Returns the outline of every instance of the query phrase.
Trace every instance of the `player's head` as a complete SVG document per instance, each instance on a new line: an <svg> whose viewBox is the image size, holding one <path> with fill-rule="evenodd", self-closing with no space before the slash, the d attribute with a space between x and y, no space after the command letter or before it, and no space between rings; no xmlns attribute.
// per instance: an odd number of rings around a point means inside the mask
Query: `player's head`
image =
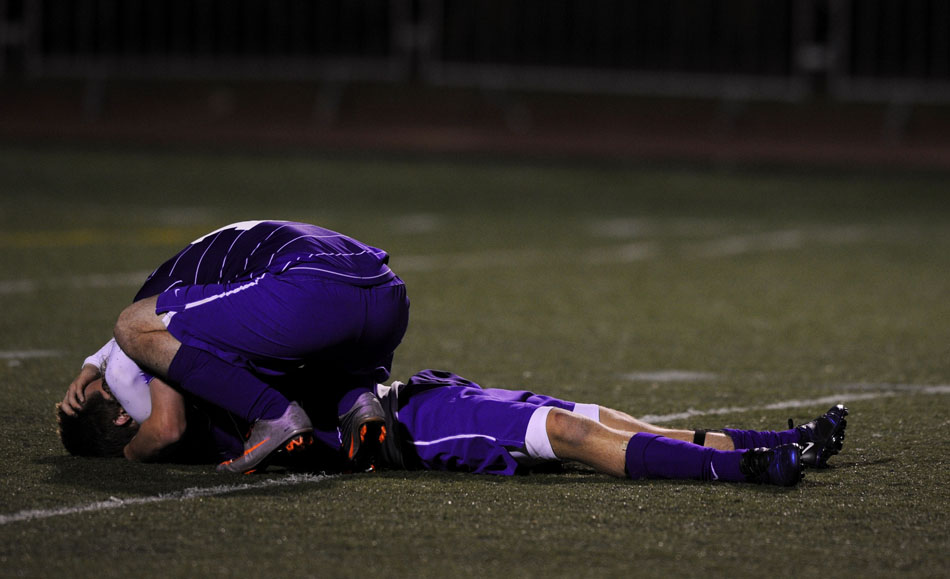
<svg viewBox="0 0 950 579"><path fill-rule="evenodd" d="M87 389L85 401L81 409L74 415L69 415L57 404L57 413L60 437L67 451L74 455L84 456L123 457L123 449L138 431L139 425L131 418L114 398L103 396L103 390L108 392L106 384L101 383Z"/></svg>

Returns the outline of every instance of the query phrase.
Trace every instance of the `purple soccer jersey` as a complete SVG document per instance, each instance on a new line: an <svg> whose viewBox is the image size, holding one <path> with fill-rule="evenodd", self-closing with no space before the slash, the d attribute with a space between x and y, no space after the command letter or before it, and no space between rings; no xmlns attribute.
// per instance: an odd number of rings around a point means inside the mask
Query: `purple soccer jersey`
<svg viewBox="0 0 950 579"><path fill-rule="evenodd" d="M182 344L168 370L168 378L184 390L249 421L280 416L290 402L271 386L271 378L318 371L332 382L340 415L350 407L355 396L388 378L394 351L407 329L409 304L403 282L389 269L387 252L330 230L310 224L275 221L251 221L232 224L199 238L155 269L134 299L157 296L155 313L161 315L168 332Z"/></svg>
<svg viewBox="0 0 950 579"><path fill-rule="evenodd" d="M178 285L220 284L250 280L266 273L277 274L292 268L298 268L315 276L362 287L375 286L395 278L387 264L389 257L386 252L336 232L311 224L277 221L246 221L225 226L194 241L160 266L151 274L136 296L135 300L157 295Z"/></svg>
<svg viewBox="0 0 950 579"><path fill-rule="evenodd" d="M452 373L435 370L425 370L416 374L405 384L394 384L392 388L377 387L387 411L392 436L384 447L384 461L397 468L414 468L505 475L512 475L524 470L527 457L526 436L531 418L541 407L553 407L573 412L577 404L526 391L482 388L477 384Z"/></svg>
<svg viewBox="0 0 950 579"><path fill-rule="evenodd" d="M402 284L387 265L388 253L346 236L315 225L275 221L249 221L229 225L200 238L158 267L139 291L135 300L159 294L157 313L171 313L165 320L169 331L184 344L204 350L229 363L247 366L264 375L282 375L308 361L334 362L334 370L368 372L377 361L388 373L373 378L388 378L389 358L405 331L408 321L408 304Z"/></svg>
<svg viewBox="0 0 950 579"><path fill-rule="evenodd" d="M425 370L413 375L406 384L394 383L392 387L379 385L376 390L381 396L386 413L388 435L384 444L380 467L453 471L502 475L513 475L526 470L525 464L532 462L526 452L526 436L531 418L540 407L551 407L574 411L577 404L526 391L482 388L477 384L452 373L435 370ZM224 429L215 431L217 451L223 458L240 452L240 438ZM338 448L339 434L335 428L316 431L318 441L330 448ZM315 413L320 398L313 398L303 404L308 413ZM316 465L321 468L333 468L332 464ZM219 417L211 422L221 425Z"/></svg>

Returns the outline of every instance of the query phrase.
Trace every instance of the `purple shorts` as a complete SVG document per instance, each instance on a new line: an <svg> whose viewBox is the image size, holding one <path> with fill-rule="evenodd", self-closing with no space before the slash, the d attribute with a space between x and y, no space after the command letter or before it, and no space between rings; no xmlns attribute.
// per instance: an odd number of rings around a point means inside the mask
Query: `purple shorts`
<svg viewBox="0 0 950 579"><path fill-rule="evenodd" d="M371 386L387 379L391 368L393 352L404 336L408 323L409 303L404 284L397 278L373 287L359 287L315 276L304 270L291 269L279 274L266 274L246 282L172 287L158 296L156 314L166 313L164 320L169 332L184 344L204 350L229 363L244 366L259 374L271 376L284 376L305 367L327 374L353 377L353 385Z"/></svg>
<svg viewBox="0 0 950 579"><path fill-rule="evenodd" d="M399 444L407 453L418 456L419 467L430 470L444 470L507 475L511 475L523 469L516 456L526 453L526 434L531 417L540 407L547 406L573 411L575 403L529 392L498 389L485 389L459 376L445 372L427 370L415 375L409 382L398 390L398 422L405 438Z"/></svg>

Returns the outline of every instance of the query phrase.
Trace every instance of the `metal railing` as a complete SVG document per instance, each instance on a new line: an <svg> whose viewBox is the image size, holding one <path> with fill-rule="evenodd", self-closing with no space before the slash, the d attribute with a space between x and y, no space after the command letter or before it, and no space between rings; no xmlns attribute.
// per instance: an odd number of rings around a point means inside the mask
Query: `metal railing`
<svg viewBox="0 0 950 579"><path fill-rule="evenodd" d="M809 78L796 64L798 44L811 42L813 21L805 17L811 0L643 0L632 2L605 0L486 0L475 2L455 0L426 0L422 19L428 40L421 56L421 70L426 81L438 84L478 85L489 88L513 87L552 90L639 93L684 96L722 96L734 98L801 98L809 89Z"/></svg>
<svg viewBox="0 0 950 579"><path fill-rule="evenodd" d="M829 44L828 91L832 97L842 100L883 101L898 103L950 102L950 2L943 0L831 0L829 14Z"/></svg>
<svg viewBox="0 0 950 579"><path fill-rule="evenodd" d="M341 82L365 80L512 89L792 100L820 94L836 99L910 103L950 101L950 0L0 0L0 77L16 74L28 78L278 79Z"/></svg>
<svg viewBox="0 0 950 579"><path fill-rule="evenodd" d="M409 15L409 0L21 0L31 13L31 30L24 48L27 73L33 76L96 78L184 78L364 80L400 81L408 77L411 47L402 42Z"/></svg>

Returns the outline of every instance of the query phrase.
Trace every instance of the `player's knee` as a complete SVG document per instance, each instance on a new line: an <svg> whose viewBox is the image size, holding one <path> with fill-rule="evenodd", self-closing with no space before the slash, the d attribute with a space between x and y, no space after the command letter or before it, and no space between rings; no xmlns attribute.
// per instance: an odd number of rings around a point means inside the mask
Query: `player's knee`
<svg viewBox="0 0 950 579"><path fill-rule="evenodd" d="M588 419L571 412L555 408L549 413L547 421L547 431L552 447L558 455L563 456L559 450L579 447L585 442L590 433L590 426L594 423Z"/></svg>
<svg viewBox="0 0 950 579"><path fill-rule="evenodd" d="M129 310L132 306L124 308L120 314L113 328L113 334L118 344L124 351L128 352L132 349L135 332L133 328L133 312Z"/></svg>
<svg viewBox="0 0 950 579"><path fill-rule="evenodd" d="M129 305L119 315L113 330L114 336L120 347L127 353L131 354L136 351L139 337L144 333L153 330L155 314L152 306L146 303L146 299Z"/></svg>

